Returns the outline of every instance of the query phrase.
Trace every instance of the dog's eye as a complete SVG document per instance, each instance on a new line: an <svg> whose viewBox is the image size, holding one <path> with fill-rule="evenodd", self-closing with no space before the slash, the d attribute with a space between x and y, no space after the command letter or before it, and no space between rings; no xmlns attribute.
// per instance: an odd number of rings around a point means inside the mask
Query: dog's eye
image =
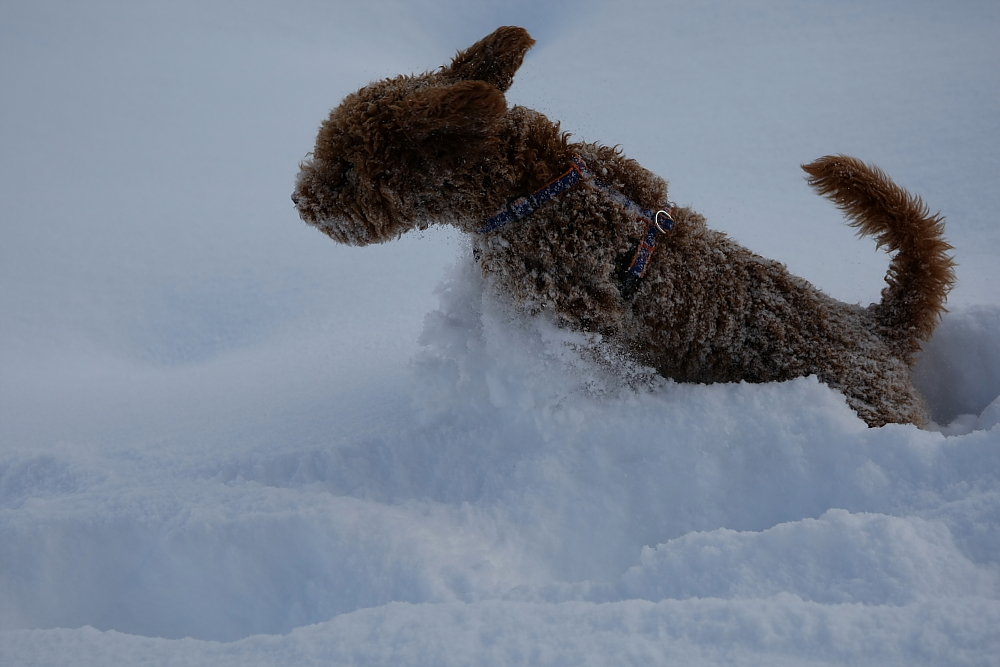
<svg viewBox="0 0 1000 667"><path fill-rule="evenodd" d="M338 187L348 182L350 174L353 172L354 165L347 161L338 159L331 165L331 169L328 173L332 185Z"/></svg>

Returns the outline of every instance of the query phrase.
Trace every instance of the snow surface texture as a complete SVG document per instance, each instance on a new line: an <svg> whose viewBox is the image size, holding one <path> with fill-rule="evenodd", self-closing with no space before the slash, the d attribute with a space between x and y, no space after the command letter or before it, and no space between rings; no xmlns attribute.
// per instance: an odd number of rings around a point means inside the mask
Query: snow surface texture
<svg viewBox="0 0 1000 667"><path fill-rule="evenodd" d="M985 2L545 4L416 3L354 6L302 0L290 3L8 3L0 7L0 221L0 665L348 665L871 664L997 665L1000 652L1000 237L1000 126L1000 5ZM802 184L797 164L836 151L871 160L945 213L959 268L959 287L916 372L938 430L896 425L868 430L838 394L810 377L774 385L684 385L666 382L604 350L599 339L510 315L486 292L462 240L443 230L372 248L340 248L296 221L288 198L296 168L324 114L345 94L374 78L434 67L501 24L524 24L539 41L515 81L510 100L548 113L581 138L614 144L672 182L672 197L707 214L711 224L846 301L876 300L887 261Z"/></svg>

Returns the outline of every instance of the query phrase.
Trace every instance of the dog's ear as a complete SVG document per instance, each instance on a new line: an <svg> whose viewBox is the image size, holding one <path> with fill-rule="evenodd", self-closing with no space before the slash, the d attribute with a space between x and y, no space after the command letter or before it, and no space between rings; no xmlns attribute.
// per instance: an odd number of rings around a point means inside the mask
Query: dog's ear
<svg viewBox="0 0 1000 667"><path fill-rule="evenodd" d="M503 26L467 49L458 53L449 67L445 68L444 73L460 80L474 80L487 82L503 92L509 89L515 73L520 66L527 50L535 43L526 30L515 26Z"/></svg>
<svg viewBox="0 0 1000 667"><path fill-rule="evenodd" d="M496 87L484 81L461 81L447 86L429 87L415 92L407 97L400 103L397 118L400 128L408 135L417 140L425 139L432 134L445 135L470 136L483 133L494 127L506 112L506 102L504 96Z"/></svg>

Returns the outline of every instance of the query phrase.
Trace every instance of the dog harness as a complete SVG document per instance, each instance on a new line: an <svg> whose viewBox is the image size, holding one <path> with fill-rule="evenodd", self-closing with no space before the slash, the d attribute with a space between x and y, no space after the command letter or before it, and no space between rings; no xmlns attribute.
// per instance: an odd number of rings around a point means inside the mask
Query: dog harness
<svg viewBox="0 0 1000 667"><path fill-rule="evenodd" d="M659 234L671 231L674 222L671 213L675 205L669 201L665 210L653 211L640 206L595 175L578 155L574 155L566 172L533 193L513 198L507 204L505 208L490 218L478 233L483 234L490 233L512 222L526 218L536 211L542 204L564 193L580 182L588 183L600 189L629 212L646 222L645 232L638 241L629 265L618 273L619 287L623 297L627 298L634 293L647 269Z"/></svg>

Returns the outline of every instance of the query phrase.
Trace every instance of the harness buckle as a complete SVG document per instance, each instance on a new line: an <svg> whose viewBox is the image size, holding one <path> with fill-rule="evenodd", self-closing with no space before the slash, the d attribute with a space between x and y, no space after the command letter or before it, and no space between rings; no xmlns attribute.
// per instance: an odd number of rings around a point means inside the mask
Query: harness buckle
<svg viewBox="0 0 1000 667"><path fill-rule="evenodd" d="M522 195L509 199L506 204L507 211L510 212L514 219L520 220L532 214L539 207L532 195Z"/></svg>

